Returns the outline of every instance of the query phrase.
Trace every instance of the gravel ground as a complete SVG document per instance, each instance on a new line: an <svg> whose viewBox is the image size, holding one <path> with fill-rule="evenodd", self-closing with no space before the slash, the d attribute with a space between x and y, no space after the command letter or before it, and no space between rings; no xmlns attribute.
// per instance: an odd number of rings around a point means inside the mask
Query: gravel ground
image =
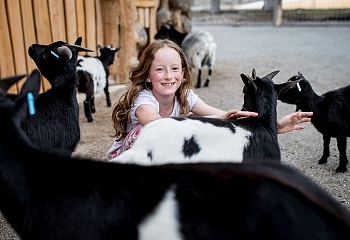
<svg viewBox="0 0 350 240"><path fill-rule="evenodd" d="M241 72L250 74L254 67L258 76L263 76L271 71L278 70L282 71L274 78L275 83L283 82L299 71L310 81L316 93L320 94L349 84L350 74L350 28L342 26L338 27L313 27L307 26L274 28L270 26L256 26L234 27L229 24L219 24L194 20L193 30L204 29L212 33L217 43L217 57L209 88L196 89L197 94L210 105L226 110L233 109L240 109L243 101L242 90L243 84L240 77ZM331 155L327 164L323 165L316 164L322 153L322 136L310 123L306 123L304 130L279 135L279 139L283 163L294 167L319 185L350 210L350 173L334 173L338 163L338 153L335 139L332 139L330 148ZM111 108L106 108L105 99L102 94L96 101L97 107L93 123L87 123L81 106L81 140L75 151L74 155L87 157L100 160L106 160L105 156L112 142L111 135L113 131L111 120ZM0 240L19 239L2 217L0 217ZM294 106L279 102L277 110L280 117L295 110ZM112 86L112 101L116 102L124 90L124 86ZM350 147L348 142L347 156L350 156ZM206 77L206 71L204 71L202 77ZM193 77L196 79L196 72Z"/></svg>

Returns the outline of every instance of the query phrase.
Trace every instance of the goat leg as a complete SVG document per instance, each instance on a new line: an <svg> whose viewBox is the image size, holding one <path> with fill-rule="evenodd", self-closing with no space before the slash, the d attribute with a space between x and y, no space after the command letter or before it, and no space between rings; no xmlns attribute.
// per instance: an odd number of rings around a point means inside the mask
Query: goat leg
<svg viewBox="0 0 350 240"><path fill-rule="evenodd" d="M90 103L91 113L95 113L96 112L94 100L94 97L92 97L90 101Z"/></svg>
<svg viewBox="0 0 350 240"><path fill-rule="evenodd" d="M90 101L85 100L84 103L84 109L85 117L87 118L88 122L92 122L93 120L91 113L90 105Z"/></svg>
<svg viewBox="0 0 350 240"><path fill-rule="evenodd" d="M109 91L108 87L109 89L108 79L106 82L106 85L104 89L105 94L106 98L106 102L108 107L111 107L111 103Z"/></svg>
<svg viewBox="0 0 350 240"><path fill-rule="evenodd" d="M210 67L208 71L208 76L206 81L204 85L204 87L208 87L209 85L209 83L211 79L211 75L212 71Z"/></svg>
<svg viewBox="0 0 350 240"><path fill-rule="evenodd" d="M196 88L200 88L201 86L201 69L198 70L198 74Z"/></svg>
<svg viewBox="0 0 350 240"><path fill-rule="evenodd" d="M338 137L337 139L337 143L339 154L339 165L336 170L336 172L340 172L343 173L347 171L347 167L346 167L348 162L346 154L347 138L345 137Z"/></svg>
<svg viewBox="0 0 350 240"><path fill-rule="evenodd" d="M323 154L321 158L318 163L321 164L323 164L327 163L327 160L330 155L329 145L330 143L331 137L327 135L324 134L323 137Z"/></svg>

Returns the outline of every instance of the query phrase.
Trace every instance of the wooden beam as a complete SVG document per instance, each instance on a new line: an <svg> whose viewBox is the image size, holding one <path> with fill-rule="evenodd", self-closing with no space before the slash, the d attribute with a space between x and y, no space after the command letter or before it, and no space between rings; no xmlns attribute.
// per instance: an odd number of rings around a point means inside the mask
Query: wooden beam
<svg viewBox="0 0 350 240"><path fill-rule="evenodd" d="M58 41L62 41L67 42L64 12L64 4L63 0L48 0L49 11L50 15L50 20L52 32L52 36L53 42Z"/></svg>
<svg viewBox="0 0 350 240"><path fill-rule="evenodd" d="M35 0L34 2L33 0L34 16L36 31L36 38L38 43L47 45L52 43L52 37L50 21L49 13L49 9L47 0ZM43 91L45 91L51 88L51 86L49 82L44 78L43 77L42 85Z"/></svg>
<svg viewBox="0 0 350 240"><path fill-rule="evenodd" d="M22 28L23 30L21 15L20 4L19 0L7 0L7 8L10 31L10 35L11 37L13 54L15 73L18 74L23 74L27 73L25 58L25 49ZM20 89L24 81L24 79L17 82L17 91Z"/></svg>
<svg viewBox="0 0 350 240"><path fill-rule="evenodd" d="M133 28L134 30L135 14L136 14L134 0L121 0L120 3L120 7L122 10L120 16L121 21L120 24L121 46L120 55L123 56L123 61L120 61L119 68L118 72L120 77L119 78L120 83L129 83L129 73L133 67L133 63L137 60L136 45Z"/></svg>
<svg viewBox="0 0 350 240"><path fill-rule="evenodd" d="M71 0L65 0L64 3L65 24L66 30L67 42L71 44L73 44L79 36L78 37L77 25L76 6L75 1Z"/></svg>
<svg viewBox="0 0 350 240"><path fill-rule="evenodd" d="M81 36L82 38L82 43L81 45L85 47L87 46L86 41L87 43L86 36L85 23L85 19L84 0L76 0L76 7L77 25L77 29L78 37Z"/></svg>
<svg viewBox="0 0 350 240"><path fill-rule="evenodd" d="M101 4L101 0L96 0L95 4L96 14L96 46L99 45L103 45L105 44L104 37L103 17L102 7ZM98 51L96 54L97 55L99 55ZM96 47L95 48L96 50Z"/></svg>
<svg viewBox="0 0 350 240"><path fill-rule="evenodd" d="M119 0L102 0L101 5L102 3L103 20L105 32L104 30L104 44L111 45L114 47L120 47L120 37L119 26L120 22L119 17L121 9L120 7ZM110 78L116 83L120 83L119 81L120 77L118 76L119 72L119 53L117 53L113 65L109 67L110 71Z"/></svg>
<svg viewBox="0 0 350 240"><path fill-rule="evenodd" d="M88 52L87 55L93 56L97 56L96 49L97 46L96 41L96 23L95 4L95 0L86 0L84 1L85 5L85 19L86 23L85 27L86 35L86 47L92 50L94 50L94 52Z"/></svg>
<svg viewBox="0 0 350 240"><path fill-rule="evenodd" d="M10 35L10 31L8 21L8 14L7 14L5 1L0 1L0 33L1 31L0 38L0 50L1 54L0 61L0 68L1 78L11 76L15 74L14 66L14 62L12 50L12 45ZM11 87L8 92L13 93L17 93L17 88L15 87Z"/></svg>
<svg viewBox="0 0 350 240"><path fill-rule="evenodd" d="M33 15L34 8L33 10L32 0L20 0L21 10L22 19L23 25L23 33L25 49L25 56L27 69L27 73L30 73L33 69L37 68L34 62L30 57L28 53L28 49L32 44L37 43L35 32L35 25Z"/></svg>

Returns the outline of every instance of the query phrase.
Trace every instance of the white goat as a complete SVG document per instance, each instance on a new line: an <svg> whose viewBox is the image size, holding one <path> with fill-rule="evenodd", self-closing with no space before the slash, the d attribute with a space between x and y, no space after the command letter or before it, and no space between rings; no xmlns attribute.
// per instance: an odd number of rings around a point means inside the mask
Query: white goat
<svg viewBox="0 0 350 240"><path fill-rule="evenodd" d="M209 86L209 81L210 83L211 77L212 69L215 63L216 57L216 50L217 46L211 33L207 31L194 31L187 34L182 43L181 46L184 51L188 61L189 65L198 71L197 82L196 87L199 88L201 87L201 78L202 68L206 66L208 69L208 75L205 83L204 84L205 87Z"/></svg>

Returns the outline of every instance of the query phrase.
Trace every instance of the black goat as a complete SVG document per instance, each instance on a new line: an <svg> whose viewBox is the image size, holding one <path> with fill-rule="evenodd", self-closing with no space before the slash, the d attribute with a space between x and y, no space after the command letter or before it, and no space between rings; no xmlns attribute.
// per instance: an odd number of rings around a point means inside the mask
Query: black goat
<svg viewBox="0 0 350 240"><path fill-rule="evenodd" d="M183 50L190 66L198 71L196 87L199 88L201 87L201 78L202 68L207 65L208 71L208 75L206 81L204 85L205 87L209 86L210 81L213 67L216 59L216 48L217 46L212 35L207 31L195 31L188 33L182 33L177 31L174 26L169 23L164 23L159 30L155 36L155 39L162 39L167 38L173 41L179 45Z"/></svg>
<svg viewBox="0 0 350 240"><path fill-rule="evenodd" d="M47 45L34 44L29 47L28 52L30 56L34 61L42 74L51 83L51 88L45 92L39 94L35 100L36 110L36 114L29 117L23 124L24 130L35 145L45 151L60 151L69 155L73 152L80 139L79 114L79 107L76 95L76 72L77 56L80 51L93 51L80 46L82 39L80 36L73 45L60 41Z"/></svg>
<svg viewBox="0 0 350 240"><path fill-rule="evenodd" d="M292 77L288 81L293 82L297 82L298 84L282 94L280 94L278 99L285 103L294 104L297 106L297 110L308 111L312 111L313 115L311 118L311 122L314 126L323 136L323 154L321 158L318 162L320 164L325 164L330 154L329 146L331 138L333 137L337 139L337 144L339 152L339 164L335 172L343 172L347 171L347 164L348 162L346 154L347 144L347 139L350 135L350 85L335 90L329 91L321 95L317 95L310 84L299 71L298 75Z"/></svg>
<svg viewBox="0 0 350 240"><path fill-rule="evenodd" d="M77 76L78 92L86 94L86 98L84 102L84 112L88 122L92 122L93 120L91 113L95 113L95 109L94 96L103 90L105 94L107 106L110 107L111 103L109 91L109 84L108 79L110 72L108 67L113 64L115 55L121 48L114 48L110 46L104 46L103 48L98 44L98 49L101 53L99 57L81 56L78 57L77 70Z"/></svg>
<svg viewBox="0 0 350 240"><path fill-rule="evenodd" d="M277 114L276 110L278 94L295 85L295 83L288 82L280 84L274 84L272 78L280 71L275 71L262 78L257 77L254 69L251 77L245 74L240 74L244 85L244 100L243 109L249 111L257 112L259 116L238 120L226 120L203 117L194 117L162 118L151 122L144 126L139 135L132 148L126 151L111 161L122 163L134 163L148 165L170 163L191 163L203 161L208 162L240 162L262 160L267 160L280 161L280 150L277 135Z"/></svg>
<svg viewBox="0 0 350 240"><path fill-rule="evenodd" d="M22 239L173 239L197 239L206 238L233 239L237 238L254 239L297 239L301 238L320 239L347 239L350 232L350 217L345 209L314 184L294 170L283 165L270 163L169 165L153 167L114 164L88 160L60 157L54 154L43 153L32 148L25 134L21 132L20 126L27 111L26 94L32 84L39 81L31 79L23 87L15 103L0 93L0 154L1 178L0 189L1 193L0 204L1 210L8 221L16 230ZM39 79L39 73L34 71L31 77Z"/></svg>
<svg viewBox="0 0 350 240"><path fill-rule="evenodd" d="M0 209L7 220L16 231L22 240L32 239L41 240L73 239L77 240L140 239L223 239L318 239L337 240L348 239L350 234L350 216L346 209L315 184L295 170L279 163L268 162L233 164L179 164L147 167L117 164L93 160L64 157L54 153L45 153L34 148L21 126L27 115L27 93L35 91L40 83L40 74L36 69L31 75L14 101L4 93L10 84L0 80Z"/></svg>

